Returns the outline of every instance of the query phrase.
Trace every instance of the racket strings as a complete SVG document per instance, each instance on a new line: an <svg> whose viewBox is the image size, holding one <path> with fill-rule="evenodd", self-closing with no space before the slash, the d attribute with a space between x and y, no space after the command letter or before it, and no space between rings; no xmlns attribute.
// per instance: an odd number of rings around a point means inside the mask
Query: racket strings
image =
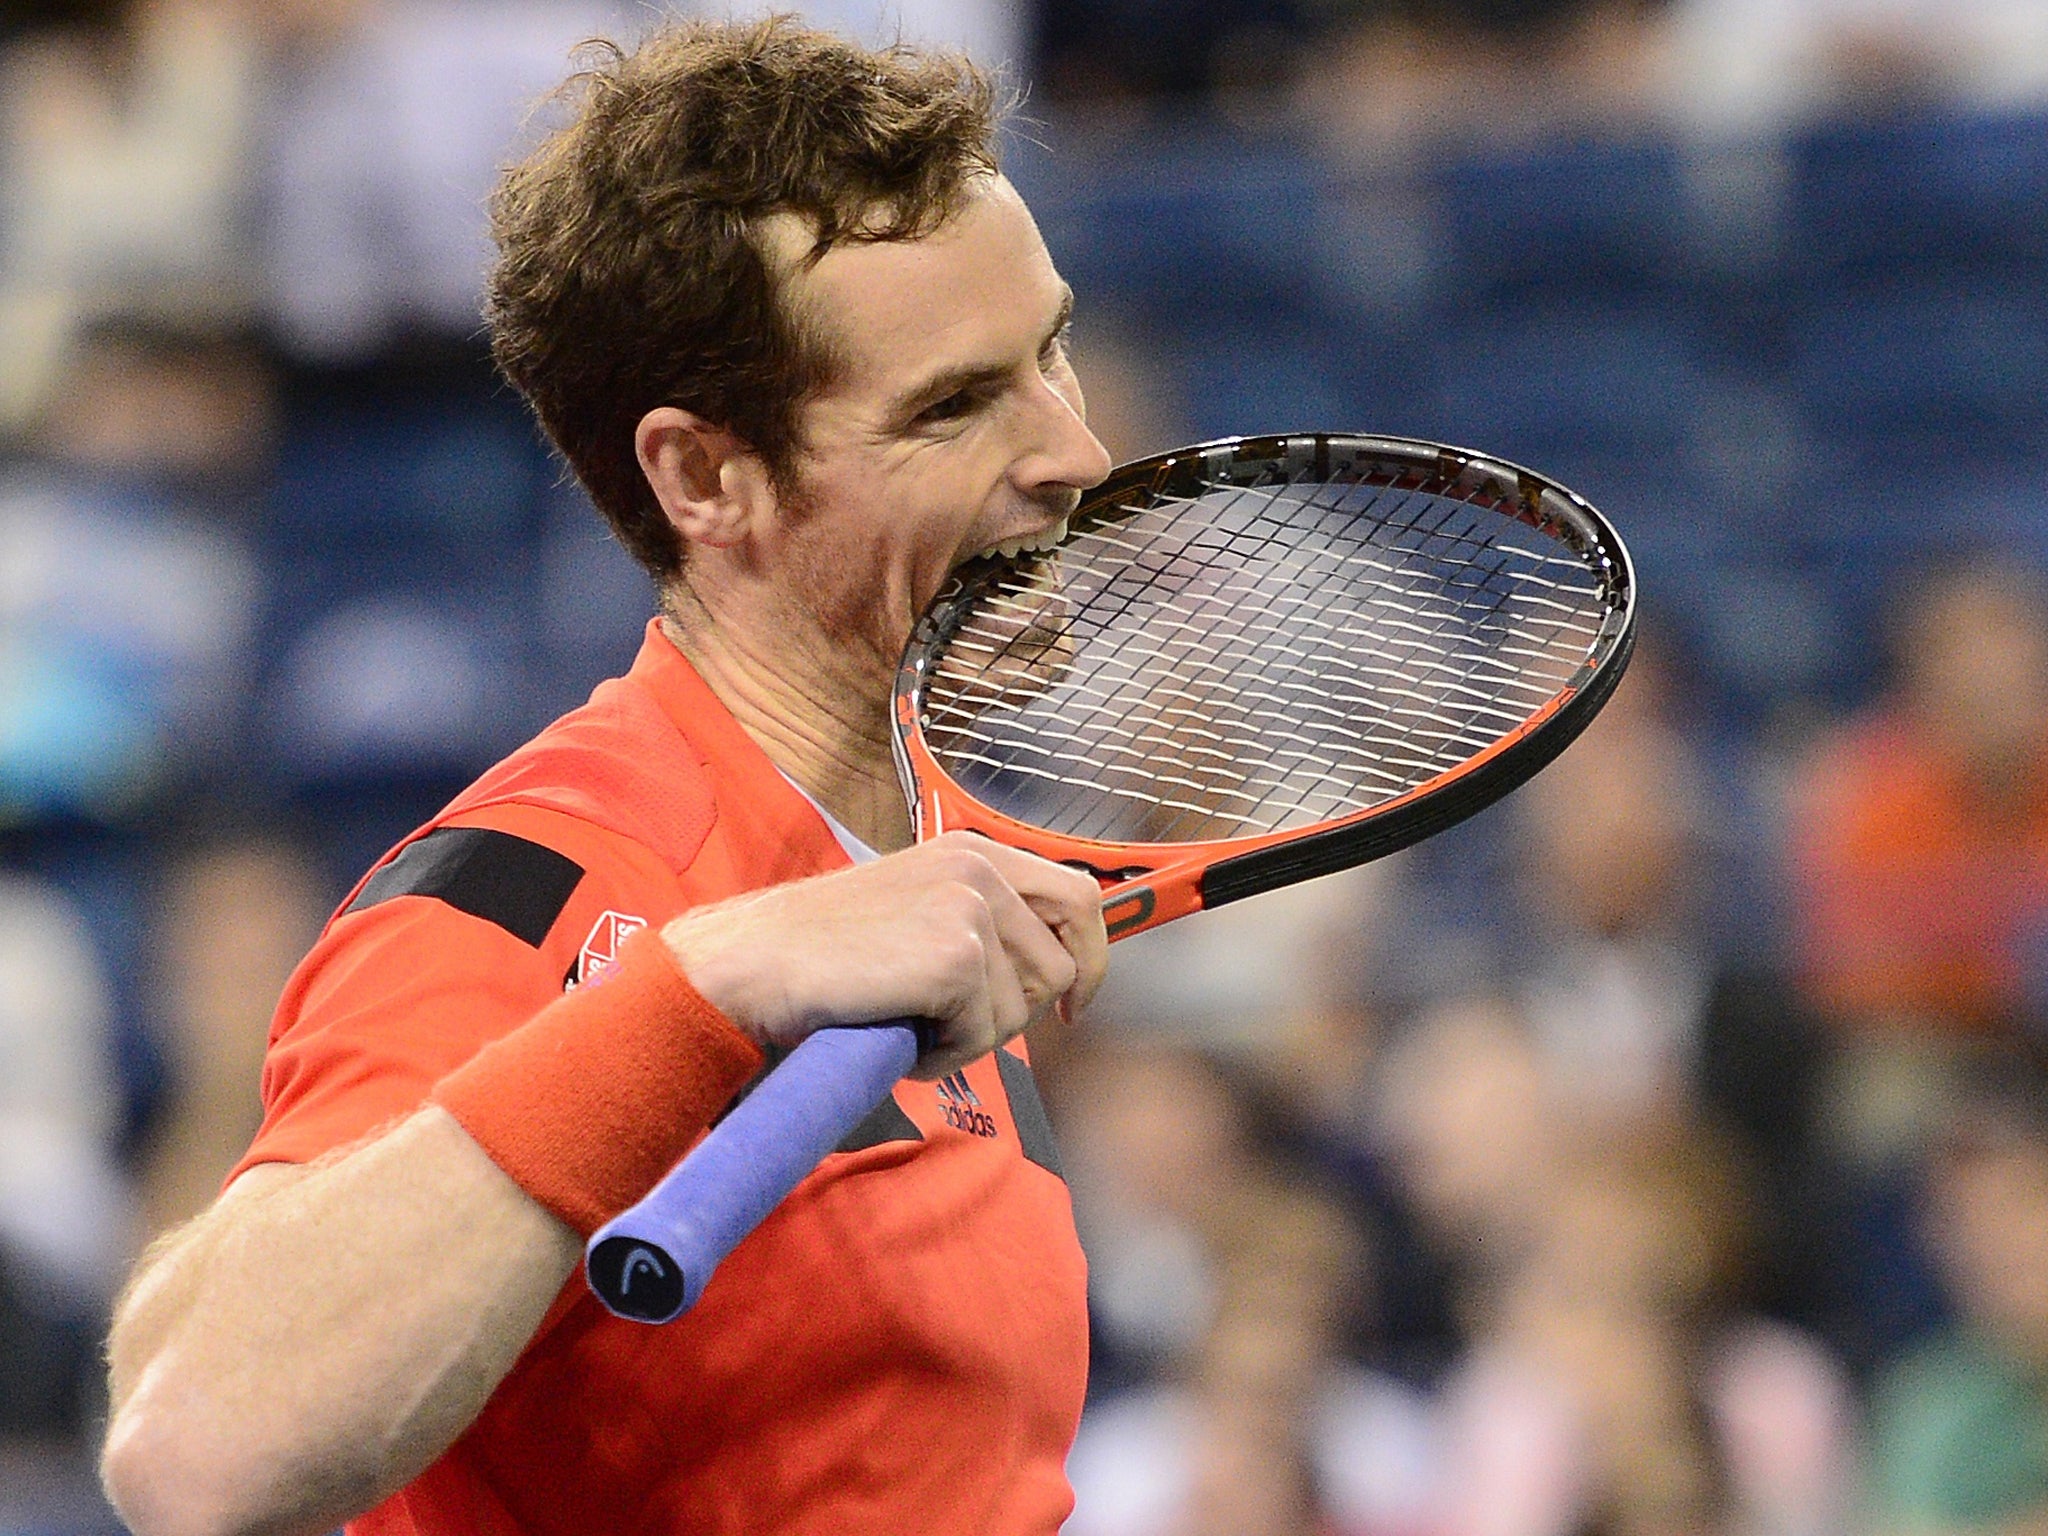
<svg viewBox="0 0 2048 1536"><path fill-rule="evenodd" d="M1502 582L1498 560L1485 569L1469 557L1447 567L1447 581L1429 586L1432 592L1445 585L1470 591L1476 600L1491 591L1495 613L1510 597L1553 608L1561 628L1575 628L1589 646L1597 636L1597 627L1579 623L1586 611L1587 571L1583 564L1500 546L1485 546L1467 536L1449 541L1464 548L1569 567L1580 580L1574 585L1549 581L1539 573L1525 571L1512 585ZM1398 563L1334 549L1330 575L1357 577L1369 604L1382 613L1385 622L1370 628L1352 627L1343 637L1371 644L1408 633L1421 649L1444 630L1448 616L1427 627L1413 621L1416 591L1415 572ZM1272 626L1283 637L1294 624L1317 624L1316 610L1328 607L1318 594L1305 594L1291 603L1281 594ZM1463 507L1458 502L1444 508L1434 496L1410 521L1387 520L1390 534L1417 532L1421 517L1434 510L1440 514L1423 532L1432 538L1444 538L1450 513ZM1549 585L1571 592L1571 602L1559 602L1529 589ZM1520 677L1514 666L1502 665L1495 673L1500 686L1512 687ZM1251 530L1258 535L1285 534L1291 530L1267 517L1268 527ZM1451 647L1438 647L1437 654L1446 666L1456 666L1458 657ZM1461 622L1477 622L1469 609ZM1542 638L1554 642L1555 632Z"/></svg>
<svg viewBox="0 0 2048 1536"><path fill-rule="evenodd" d="M1192 777L1188 773L1154 772L1154 795L1166 808L1196 812L1222 810L1216 791L1246 784L1252 776L1227 766L1245 755L1247 744L1243 738L1221 738L1231 750L1220 751L1199 744L1204 736L1217 741L1219 733L1202 731L1195 722L1210 702L1168 682L1152 681L1148 686L1154 725L1168 727L1201 759L1190 766L1210 771ZM1266 746L1276 760L1293 770L1289 777L1298 781L1304 773L1341 782L1344 777L1317 749L1324 743L1283 725L1274 730L1269 719ZM1341 719L1341 712L1320 703L1314 691L1306 701L1267 690L1251 690L1242 695L1284 716L1301 715L1312 725ZM1159 731L1155 730L1123 731L1124 743L1116 742L1114 729L1106 745L1122 747L1132 757L1150 759L1157 755ZM1272 789L1256 800L1240 794L1239 811L1254 814L1260 801L1271 802ZM1195 801L1177 799L1173 791L1184 790L1198 797ZM1111 787L1143 797L1146 792L1119 785ZM1114 690L1097 689L1097 697L1113 696ZM1428 767L1411 759L1403 768ZM1269 655L1261 658L1270 669L1275 659ZM1218 773L1231 782L1219 784ZM1223 596L1234 596L1226 584ZM1068 733L1080 745L1079 733Z"/></svg>
<svg viewBox="0 0 2048 1536"><path fill-rule="evenodd" d="M1298 477L1260 485L1220 485L1081 528L1050 557L1006 572L962 621L928 678L920 721L928 744L950 775L994 808L1049 830L1107 841L1188 841L1304 826L1379 804L1447 772L1521 726L1568 682L1600 639L1607 605L1599 575L1575 550L1501 508L1427 487Z"/></svg>
<svg viewBox="0 0 2048 1536"><path fill-rule="evenodd" d="M1317 657L1306 655L1287 638L1292 622L1273 625L1243 624L1232 626L1227 621L1211 628L1213 633L1223 635L1234 629L1240 655L1236 664L1241 666L1244 643L1259 641L1264 627L1278 651L1277 655L1271 646L1260 647L1258 658L1269 684L1265 687L1240 690L1240 699L1264 705L1269 716L1299 715L1310 723L1343 721L1349 709L1332 707L1330 700L1346 703L1330 668L1316 666ZM1181 671L1199 683L1206 681L1200 674L1224 675L1231 669L1186 641L1202 629L1202 625L1155 618L1153 632L1184 630L1186 634L1165 633L1164 645L1178 648L1182 663ZM1177 703L1198 709L1203 702L1172 681L1152 681L1148 690L1152 704L1170 707ZM1166 649L1141 646L1132 647L1124 658L1149 665L1166 660ZM1393 693L1428 702L1418 689L1402 688L1394 670L1366 667L1365 671L1386 670L1387 678L1381 679ZM1362 634L1356 625L1326 626L1336 638L1356 642ZM1113 698L1117 690L1099 685L1090 690L1101 703ZM1445 718L1441 711L1432 711L1456 739L1457 721ZM1103 682L1128 682L1132 674L1126 665L1122 676L1106 675ZM1227 582L1218 593L1226 601L1239 595ZM1464 691L1485 706L1485 693L1467 687ZM1298 736L1283 725L1276 732L1282 739ZM1142 739L1130 745L1133 752L1154 744ZM1430 629L1419 629L1419 643L1427 645ZM1175 711L1177 724L1184 724L1187 707ZM1440 652L1431 665L1441 663L1443 647L1435 647ZM1189 733L1197 739L1205 733L1196 728ZM1267 723L1269 740L1274 734L1270 717ZM1511 721L1513 717L1503 714L1503 721ZM1117 732L1112 728L1111 745ZM1168 609L1181 606L1169 602ZM1467 738L1460 744L1472 746ZM1298 696L1288 696L1291 688ZM1360 733L1351 732L1354 741Z"/></svg>
<svg viewBox="0 0 2048 1536"><path fill-rule="evenodd" d="M1460 676L1454 651L1438 642L1449 620L1417 624L1413 574L1382 558L1359 558L1314 524L1299 531L1277 518L1270 498L1257 506L1252 536L1280 540L1297 531L1291 565L1299 587L1270 623L1239 626L1237 639L1257 638L1258 659L1273 671L1274 687L1248 690L1246 695L1317 730L1278 730L1271 761L1287 768L1251 809L1250 818L1263 823L1326 819L1349 808L1360 771L1399 792L1433 771L1434 756L1409 749L1430 738L1440 751L1473 746L1465 722L1435 707L1436 697L1404 680L1446 670ZM1408 538L1409 548L1458 546L1469 542L1452 525L1454 507L1404 496L1386 516L1388 532ZM1367 581L1375 625L1325 624L1314 615L1331 611L1330 586L1354 578ZM1362 703L1378 703L1391 714L1408 716L1403 740L1392 742L1345 728ZM1451 567L1451 583L1482 593L1497 582L1474 563ZM1306 648L1292 639L1303 624L1322 628L1321 643ZM1352 646L1362 658L1387 657L1386 664L1345 666ZM1453 681L1484 709L1491 694ZM1326 752L1334 730L1353 755ZM1407 641L1405 657L1388 657L1388 640ZM1361 681L1361 674L1374 674L1362 689L1343 686ZM1497 611L1498 598L1483 606Z"/></svg>

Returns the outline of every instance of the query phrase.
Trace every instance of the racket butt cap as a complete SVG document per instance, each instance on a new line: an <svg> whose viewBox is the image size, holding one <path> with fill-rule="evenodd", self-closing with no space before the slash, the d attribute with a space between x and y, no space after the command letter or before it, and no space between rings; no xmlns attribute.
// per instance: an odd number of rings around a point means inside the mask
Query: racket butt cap
<svg viewBox="0 0 2048 1536"><path fill-rule="evenodd" d="M666 1323L683 1312L696 1298L684 1268L665 1249L646 1239L622 1234L599 1238L591 1243L586 1255L586 1272L591 1287L608 1310L622 1319L652 1324Z"/></svg>

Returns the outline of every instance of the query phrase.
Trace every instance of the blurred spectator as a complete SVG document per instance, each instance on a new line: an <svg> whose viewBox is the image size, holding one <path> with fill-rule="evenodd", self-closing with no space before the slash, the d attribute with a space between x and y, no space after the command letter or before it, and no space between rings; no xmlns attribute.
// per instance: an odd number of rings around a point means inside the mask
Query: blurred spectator
<svg viewBox="0 0 2048 1536"><path fill-rule="evenodd" d="M1509 808L1520 897L1511 931L1517 990L1560 1087L1588 1113L1634 1118L1684 1103L1693 1086L1716 956L1700 919L1700 887L1710 870L1704 778L1691 750L1666 718L1665 683L1651 654L1641 656L1608 708L1560 759L1523 789Z"/></svg>
<svg viewBox="0 0 2048 1536"><path fill-rule="evenodd" d="M631 24L630 7L610 0L415 0L400 6L355 0L298 0L294 25L279 39L265 130L268 258L279 327L287 345L302 356L328 362L361 361L415 333L472 336L480 323L481 276L489 254L483 203L533 106L560 78L566 60L579 41Z"/></svg>
<svg viewBox="0 0 2048 1536"><path fill-rule="evenodd" d="M1389 1294L1427 1292L1476 1222L1511 1219L1523 1183L1539 1186L1551 1157L1542 1118L1621 1129L1674 1116L1701 1116L1737 1139L1748 1175L1759 1184L1756 1284L1772 1312L1818 1327L1826 1315L1836 1261L1822 1217L1834 1190L1830 1170L1817 1162L1819 1105L1830 1062L1828 1038L1772 955L1736 954L1719 909L1756 881L1726 829L1729 789L1713 783L1685 734L1669 665L1647 645L1609 707L1554 764L1470 828L1418 851L1413 891L1391 914L1400 923L1398 993L1420 997L1423 1025L1390 1047L1377 1120L1357 1124L1349 1152L1327 1120L1317 1133L1325 1152L1393 1229L1418 1221L1419 1248L1389 1237L1390 1252L1415 1255L1413 1282ZM1435 1326L1436 1308L1408 1314L1408 1326Z"/></svg>
<svg viewBox="0 0 2048 1536"><path fill-rule="evenodd" d="M1838 1356L1806 1332L1763 1318L1736 1318L1721 1328L1703 1352L1698 1390L1727 1481L1723 1527L1728 1536L1839 1536L1856 1528L1867 1465L1861 1412L1854 1385Z"/></svg>
<svg viewBox="0 0 2048 1536"><path fill-rule="evenodd" d="M1713 901L1756 885L1724 830L1728 792L1713 795L1697 751L1679 729L1670 668L1647 648L1606 712L1510 805L1517 890L1510 989L1542 1048L1547 1070L1580 1120L1621 1125L1699 1114L1736 1139L1757 1195L1754 1278L1761 1299L1779 1314L1819 1327L1840 1287L1830 1243L1820 1236L1838 1191L1820 1136L1824 1089L1832 1068L1831 1042L1775 954L1732 955Z"/></svg>
<svg viewBox="0 0 2048 1536"><path fill-rule="evenodd" d="M1784 1329L1742 1322L1739 1283L1747 1234L1740 1171L1708 1133L1680 1117L1620 1129L1581 1129L1565 1149L1548 1192L1538 1190L1535 1232L1520 1262L1474 1295L1472 1351L1446 1383L1442 1529L1463 1533L1661 1533L1752 1529L1780 1517L1813 1522L1787 1528L1827 1532L1847 1509L1855 1460L1845 1377L1811 1341ZM1720 1402L1783 1428L1807 1429L1774 1460L1754 1454L1754 1443L1714 1433L1737 1422Z"/></svg>
<svg viewBox="0 0 2048 1536"><path fill-rule="evenodd" d="M1949 1119L1957 1087L1977 1056L2036 1028L2028 978L2048 900L2048 603L2038 573L2002 560L1974 560L1920 576L1898 607L1891 688L1872 708L1820 737L1790 791L1787 848L1800 973L1833 1035L1829 1068L1819 1090L1816 1152L1834 1172L1833 1208L1816 1228L1828 1238L1835 1289L1833 1333L1862 1370L1882 1359L1939 1313L1940 1296L1912 1227L1912 1203L1929 1137Z"/></svg>
<svg viewBox="0 0 2048 1536"><path fill-rule="evenodd" d="M265 365L231 338L127 319L94 326L70 350L61 381L37 415L24 457L0 470L0 737L0 821L53 813L105 818L126 814L178 772L226 755L225 729L238 709L258 576L232 522L267 447L270 395Z"/></svg>
<svg viewBox="0 0 2048 1536"><path fill-rule="evenodd" d="M121 1112L108 1038L111 1003L108 983L81 915L54 888L21 874L0 874L0 1436L76 1434L90 1419L99 1379L98 1341L112 1293L132 1254L132 1196L113 1155Z"/></svg>
<svg viewBox="0 0 2048 1536"><path fill-rule="evenodd" d="M1408 1513L1404 1522L1361 1529L1425 1530L1461 1536L1571 1536L1580 1532L1840 1532L1854 1497L1858 1462L1851 1382L1839 1358L1811 1333L1754 1312L1755 1193L1738 1145L1705 1127L1682 1095L1619 1115L1541 1043L1535 1024L1507 1000L1481 997L1442 1005L1396 1032L1378 1065L1373 1124L1397 1223L1372 1230L1387 1335L1374 1344L1409 1384L1404 1391L1383 1379L1344 1439L1369 1491L1344 1508Z"/></svg>
<svg viewBox="0 0 2048 1536"><path fill-rule="evenodd" d="M2048 11L2032 0L1797 0L1673 0L1668 85L1674 116L1684 125L1712 132L1761 132L1817 117L1946 102L1997 108L2048 100Z"/></svg>
<svg viewBox="0 0 2048 1536"><path fill-rule="evenodd" d="M1446 1384L1448 1529L1459 1531L1558 1536L1588 1527L1631 1533L1706 1530L1717 1520L1713 1469L1689 1401L1690 1340L1681 1326L1727 1256L1725 1191L1710 1191L1690 1147L1635 1134L1575 1150L1541 1204L1537 1231L1526 1257L1471 1302L1477 1326L1470 1355Z"/></svg>
<svg viewBox="0 0 2048 1536"><path fill-rule="evenodd" d="M1145 1379L1190 1349L1206 1329L1216 1309L1211 1224L1220 1207L1213 1193L1242 1169L1250 1152L1243 1106L1221 1074L1204 1058L1179 1046L1098 1039L1073 1044L1047 1081L1069 1156L1078 1220L1090 1258L1091 1320L1102 1344L1091 1375L1091 1384L1114 1386Z"/></svg>
<svg viewBox="0 0 2048 1536"><path fill-rule="evenodd" d="M289 24L269 23L277 72L265 127L268 256L279 328L291 349L326 363L364 361L419 334L466 337L478 330L481 276L490 253L483 205L502 165L579 44L596 36L632 41L647 19L629 0L412 0L401 6L360 0L295 0ZM991 67L1014 64L1021 45L1013 10L1001 4L881 4L874 0L817 0L781 7L878 42L894 35L964 47Z"/></svg>
<svg viewBox="0 0 2048 1536"><path fill-rule="evenodd" d="M1874 1408L1875 1505L1870 1528L1885 1533L2039 1532L2048 1529L2048 1259L2048 1083L2037 1066L2002 1060L1971 1069L1935 1144L1926 1185L1925 1232L1954 1311L1952 1321L1893 1360L1878 1382Z"/></svg>
<svg viewBox="0 0 2048 1536"><path fill-rule="evenodd" d="M1078 1507L1066 1529L1080 1536L1269 1536L1303 1536L1329 1528L1322 1467L1343 1380L1337 1325L1363 1275L1358 1239L1336 1208L1283 1163L1256 1130L1252 1108L1227 1074L1183 1048L1096 1043L1067 1067L1060 1109L1071 1154L1077 1206L1091 1265L1091 1311L1099 1342L1089 1408L1070 1463Z"/></svg>
<svg viewBox="0 0 2048 1536"><path fill-rule="evenodd" d="M141 1213L145 1234L154 1234L196 1214L218 1194L221 1180L252 1139L261 1117L258 1083L271 1017L286 979L317 935L335 900L305 849L282 832L251 827L209 833L171 854L153 936L170 1101L144 1151L141 1170Z"/></svg>
<svg viewBox="0 0 2048 1536"><path fill-rule="evenodd" d="M53 24L20 33L0 53L0 356L0 432L20 428L45 398L77 329L110 310L221 325L250 319L258 295L247 277L252 228L249 202L260 55L239 0L131 0L125 5L47 7Z"/></svg>
<svg viewBox="0 0 2048 1536"><path fill-rule="evenodd" d="M65 350L56 387L23 434L30 458L51 468L125 489L176 493L212 522L244 522L275 445L275 381L269 360L248 333L190 317L161 317L126 311L100 317L82 330Z"/></svg>
<svg viewBox="0 0 2048 1536"><path fill-rule="evenodd" d="M2009 1035L2027 1025L2027 944L2048 912L2048 594L2039 571L1988 560L1959 566L1922 580L1900 607L1894 685L1874 709L1821 742L1795 791L1789 853L1798 898L1802 968L1812 995L1850 1036L1936 1041Z"/></svg>
<svg viewBox="0 0 2048 1536"><path fill-rule="evenodd" d="M1317 1473L1316 1417L1335 1362L1322 1312L1328 1311L1327 1276L1290 1273L1292 1255L1271 1251L1229 1292L1196 1360L1187 1391L1192 1414L1186 1445L1186 1478L1169 1528L1181 1536L1313 1536L1328 1529ZM1321 1241L1315 1218L1304 1210L1301 1236L1313 1244Z"/></svg>
<svg viewBox="0 0 2048 1536"><path fill-rule="evenodd" d="M1531 1239L1535 1216L1556 1168L1558 1129L1542 1056L1524 1022L1502 1000L1476 997L1442 1005L1404 1029L1382 1065L1374 1135L1386 1148L1423 1229L1442 1250L1475 1264L1504 1265L1516 1261Z"/></svg>
<svg viewBox="0 0 2048 1536"><path fill-rule="evenodd" d="M1368 1342L1394 1371L1424 1387L1434 1388L1468 1345L1470 1298L1521 1262L1535 1238L1537 1214L1557 1174L1562 1130L1540 1052L1525 1022L1504 999L1477 995L1434 1006L1399 1030L1387 1047L1373 1083L1362 1151L1347 1157L1325 1145L1323 1154L1346 1179L1344 1190L1366 1213L1380 1259L1379 1323Z"/></svg>
<svg viewBox="0 0 2048 1536"><path fill-rule="evenodd" d="M1369 160L1440 151L1448 146L1532 141L1645 122L1655 109L1663 59L1659 0L1394 0L1390 3L1330 5L1335 34L1309 53L1294 108L1306 128L1337 149Z"/></svg>

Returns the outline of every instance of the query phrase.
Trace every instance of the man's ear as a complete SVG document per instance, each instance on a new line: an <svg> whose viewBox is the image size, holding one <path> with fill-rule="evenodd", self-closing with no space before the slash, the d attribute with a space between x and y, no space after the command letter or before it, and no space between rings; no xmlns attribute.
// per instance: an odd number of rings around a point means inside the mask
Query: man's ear
<svg viewBox="0 0 2048 1536"><path fill-rule="evenodd" d="M640 466L671 524L687 543L726 548L744 541L760 516L772 515L775 499L766 466L754 452L728 430L683 409L665 406L649 411L636 426L635 447Z"/></svg>

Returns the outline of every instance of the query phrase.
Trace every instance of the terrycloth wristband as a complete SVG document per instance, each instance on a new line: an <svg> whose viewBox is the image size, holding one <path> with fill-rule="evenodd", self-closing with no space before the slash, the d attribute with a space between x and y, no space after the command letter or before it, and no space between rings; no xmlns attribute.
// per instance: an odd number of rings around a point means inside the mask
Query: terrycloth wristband
<svg viewBox="0 0 2048 1536"><path fill-rule="evenodd" d="M437 1084L429 1098L449 1111L500 1167L541 1204L586 1235L642 1197L675 1163L765 1061L760 1049L695 990L655 931L646 928L624 942L613 965L480 1052Z"/></svg>

